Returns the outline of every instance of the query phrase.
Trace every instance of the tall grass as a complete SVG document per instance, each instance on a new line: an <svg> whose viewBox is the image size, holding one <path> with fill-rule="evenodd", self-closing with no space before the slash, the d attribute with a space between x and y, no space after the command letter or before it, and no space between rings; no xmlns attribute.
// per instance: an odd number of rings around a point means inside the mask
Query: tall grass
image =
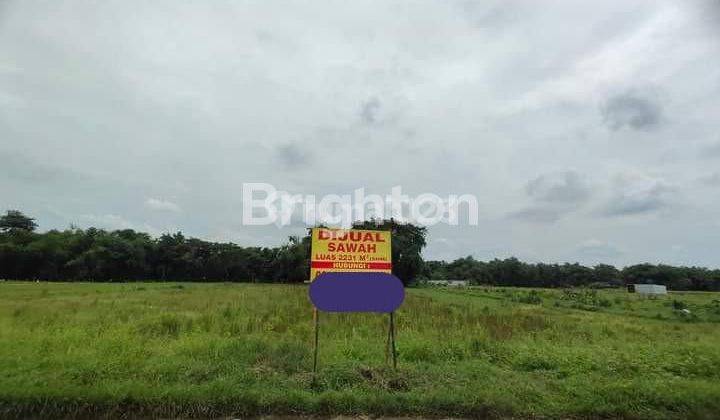
<svg viewBox="0 0 720 420"><path fill-rule="evenodd" d="M0 416L73 416L118 415L124 412L150 416L212 416L274 414L332 414L585 417L612 416L679 418L715 416L720 410L720 312L716 295L701 293L676 293L667 298L645 299L619 291L588 291L522 290L506 288L412 289L397 316L399 368L393 371L386 360L387 314L320 314L319 373L312 375L312 309L303 286L230 284L62 284L0 283Z"/></svg>

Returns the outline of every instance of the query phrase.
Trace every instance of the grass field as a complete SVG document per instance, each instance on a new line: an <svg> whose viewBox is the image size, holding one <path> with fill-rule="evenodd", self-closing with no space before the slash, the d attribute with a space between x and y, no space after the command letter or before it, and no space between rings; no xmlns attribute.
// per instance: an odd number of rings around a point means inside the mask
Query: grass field
<svg viewBox="0 0 720 420"><path fill-rule="evenodd" d="M305 287L284 285L143 283L127 284L64 284L4 282L0 284L0 416L119 416L125 414L156 416L219 416L273 414L353 414L421 416L708 418L720 417L720 293L672 293L666 298L646 299L620 291L577 291L488 288L456 289L411 289L397 316L399 365L395 372L386 361L387 315L370 314L321 314L319 373L312 376L312 312Z"/></svg>

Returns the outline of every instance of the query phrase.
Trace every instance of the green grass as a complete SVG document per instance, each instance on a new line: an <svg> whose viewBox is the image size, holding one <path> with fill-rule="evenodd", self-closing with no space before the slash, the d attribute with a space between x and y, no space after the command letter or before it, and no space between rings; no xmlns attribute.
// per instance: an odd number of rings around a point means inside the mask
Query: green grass
<svg viewBox="0 0 720 420"><path fill-rule="evenodd" d="M346 414L493 417L550 417L716 418L720 410L720 293L671 293L667 298L649 299L619 291L574 291L497 288L447 289L412 289L397 316L399 365L396 372L386 362L387 315L370 314L321 314L320 362L318 376L312 376L312 309L303 286L280 285L140 283L130 284L65 284L0 282L0 417L31 416L119 416L126 413L143 416L214 416L280 414Z"/></svg>

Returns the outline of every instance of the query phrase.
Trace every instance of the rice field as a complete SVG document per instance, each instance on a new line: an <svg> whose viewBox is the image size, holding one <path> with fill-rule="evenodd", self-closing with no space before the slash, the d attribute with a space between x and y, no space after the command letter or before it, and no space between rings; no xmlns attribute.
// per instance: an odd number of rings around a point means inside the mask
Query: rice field
<svg viewBox="0 0 720 420"><path fill-rule="evenodd" d="M407 289L407 299L397 314L398 368L392 370L387 351L387 314L320 314L319 372L312 374L313 338L312 309L305 286L227 283L38 283L0 282L0 417L37 416L50 417L117 416L210 417L269 415L362 415L545 418L569 417L684 418L717 418L720 412L720 294L689 292L651 299L617 290L539 290L481 287L462 289Z"/></svg>

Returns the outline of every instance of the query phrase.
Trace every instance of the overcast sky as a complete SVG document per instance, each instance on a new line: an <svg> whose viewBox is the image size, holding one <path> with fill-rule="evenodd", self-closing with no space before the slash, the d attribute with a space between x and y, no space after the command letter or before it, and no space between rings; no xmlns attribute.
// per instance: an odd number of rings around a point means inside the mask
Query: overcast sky
<svg viewBox="0 0 720 420"><path fill-rule="evenodd" d="M17 208L37 218L41 229L79 227L132 228L158 234L179 229L191 236L250 245L277 245L303 227L242 227L242 182L266 182L296 194L346 194L361 186L369 193L387 194L398 184L408 193L475 194L480 202L479 226L432 226L425 257L450 259L468 255L481 259L514 256L530 261L631 264L644 261L720 267L720 9L715 1L476 1L209 1L0 1L0 209Z"/></svg>

